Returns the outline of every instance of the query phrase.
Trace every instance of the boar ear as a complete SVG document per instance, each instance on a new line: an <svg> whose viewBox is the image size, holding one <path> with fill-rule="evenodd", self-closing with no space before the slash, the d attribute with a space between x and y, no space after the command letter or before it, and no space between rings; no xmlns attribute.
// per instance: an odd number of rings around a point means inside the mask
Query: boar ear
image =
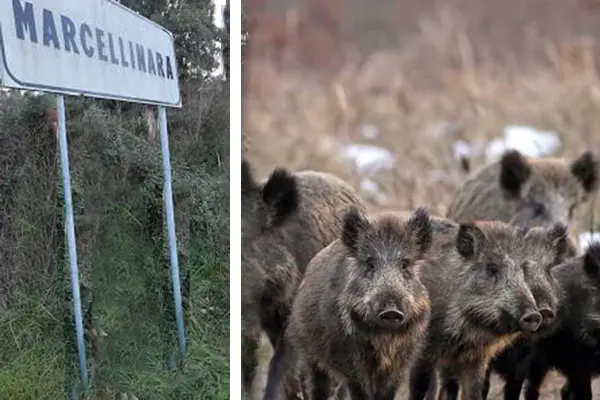
<svg viewBox="0 0 600 400"><path fill-rule="evenodd" d="M552 248L555 252L557 259L561 259L565 257L570 243L569 242L568 229L566 225L560 222L556 222L547 229L546 236L550 243Z"/></svg>
<svg viewBox="0 0 600 400"><path fill-rule="evenodd" d="M466 259L472 259L477 255L485 238L484 234L474 223L463 223L460 224L458 233L456 239L456 247L459 253Z"/></svg>
<svg viewBox="0 0 600 400"><path fill-rule="evenodd" d="M299 196L296 178L286 170L281 168L276 168L272 173L262 190L262 199L267 206L268 212L272 215L274 225L278 224L284 219L297 211L299 200Z"/></svg>
<svg viewBox="0 0 600 400"><path fill-rule="evenodd" d="M410 218L407 222L408 227L411 229L412 234L415 239L420 253L426 252L429 248L431 244L433 235L431 221L428 211L425 208L421 207L416 209Z"/></svg>
<svg viewBox="0 0 600 400"><path fill-rule="evenodd" d="M590 244L585 251L583 259L584 265L584 269L587 275L594 279L598 279L600 276L600 242L595 241Z"/></svg>
<svg viewBox="0 0 600 400"><path fill-rule="evenodd" d="M364 215L360 212L356 206L351 206L345 214L343 218L343 223L342 240L343 244L351 250L356 251L358 242L361 234L370 228L370 223Z"/></svg>
<svg viewBox="0 0 600 400"><path fill-rule="evenodd" d="M592 151L585 151L571 164L570 168L572 173L579 181L586 192L591 192L596 190L598 186L598 162Z"/></svg>
<svg viewBox="0 0 600 400"><path fill-rule="evenodd" d="M250 166L248 161L244 159L241 165L241 188L242 194L249 194L256 190L258 185L256 183L253 176L252 170Z"/></svg>
<svg viewBox="0 0 600 400"><path fill-rule="evenodd" d="M518 196L523 184L531 175L531 168L526 158L517 150L509 150L504 153L500 161L501 168L500 171L500 187L512 195Z"/></svg>
<svg viewBox="0 0 600 400"><path fill-rule="evenodd" d="M460 161L461 170L466 174L469 174L471 171L471 163L470 159L466 156L461 156Z"/></svg>

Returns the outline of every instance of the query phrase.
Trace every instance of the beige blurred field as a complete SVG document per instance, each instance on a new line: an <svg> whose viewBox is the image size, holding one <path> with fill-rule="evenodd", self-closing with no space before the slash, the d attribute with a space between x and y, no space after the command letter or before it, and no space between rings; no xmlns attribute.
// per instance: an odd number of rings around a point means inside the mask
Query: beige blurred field
<svg viewBox="0 0 600 400"><path fill-rule="evenodd" d="M482 144L502 135L505 125L519 124L559 133L562 145L555 155L572 159L586 149L600 150L600 81L599 77L600 1L530 0L403 0L377 0L377 8L370 2L355 0L302 1L268 0L245 0L244 4L249 30L249 43L244 51L243 80L243 129L248 141L246 153L259 175L266 176L276 164L293 170L314 169L336 173L359 189L377 187L377 192L363 191L373 205L389 208L428 207L432 213L444 214L454 192L464 175L453 153L453 143L459 140ZM354 166L339 155L340 146L348 143L374 144L392 151L396 158L394 166L370 176L361 175ZM589 229L593 215L598 215L600 202L595 202L593 214L589 205L580 209L576 229ZM544 399L557 399L562 378L549 375L544 387ZM501 399L501 385L495 382L490 399ZM472 158L473 169L485 162L482 155ZM600 387L595 387L595 397L600 398Z"/></svg>

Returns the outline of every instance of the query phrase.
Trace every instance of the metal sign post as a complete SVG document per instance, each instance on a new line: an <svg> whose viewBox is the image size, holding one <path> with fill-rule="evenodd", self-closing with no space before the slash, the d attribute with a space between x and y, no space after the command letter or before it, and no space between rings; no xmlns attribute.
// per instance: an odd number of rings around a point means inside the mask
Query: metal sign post
<svg viewBox="0 0 600 400"><path fill-rule="evenodd" d="M172 175L170 159L166 110L164 106L158 106L158 113L164 176L164 203L167 221L169 252L171 277L173 288L173 294L174 298L179 347L180 352L182 359L185 355L186 349L181 292L175 225L174 209L172 187Z"/></svg>
<svg viewBox="0 0 600 400"><path fill-rule="evenodd" d="M73 309L75 320L76 335L79 358L81 379L84 389L88 386L87 367L85 349L79 280L77 258L76 241L71 190L67 135L66 130L65 104L63 95L57 95L58 131L59 146L63 185L65 212L65 226L67 237L70 271L73 299Z"/></svg>
<svg viewBox="0 0 600 400"><path fill-rule="evenodd" d="M164 202L167 218L170 262L180 353L185 356L185 337L171 181L171 170L165 107L182 107L173 34L168 30L113 0L81 0L77 1L53 0L36 1L30 0L0 1L0 86L9 88L40 91L57 94L58 134L65 204L65 216L74 313L81 377L84 388L88 386L88 380L77 259L75 229L71 191L65 113L64 95L79 95L153 105L158 106L164 174Z"/></svg>

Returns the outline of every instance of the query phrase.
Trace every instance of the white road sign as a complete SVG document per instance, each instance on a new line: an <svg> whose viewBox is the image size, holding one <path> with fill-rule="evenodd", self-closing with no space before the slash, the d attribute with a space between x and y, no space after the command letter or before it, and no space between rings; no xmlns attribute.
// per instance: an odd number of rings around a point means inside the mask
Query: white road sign
<svg viewBox="0 0 600 400"><path fill-rule="evenodd" d="M0 0L0 40L2 68L0 72L1 86L75 95L82 94L87 96L141 103L181 107L177 67L172 34L160 26L112 0Z"/></svg>

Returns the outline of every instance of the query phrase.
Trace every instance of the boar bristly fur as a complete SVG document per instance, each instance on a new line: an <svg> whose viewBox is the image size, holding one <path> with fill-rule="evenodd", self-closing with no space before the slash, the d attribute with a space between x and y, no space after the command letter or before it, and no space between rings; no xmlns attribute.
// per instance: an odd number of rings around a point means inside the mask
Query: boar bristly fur
<svg viewBox="0 0 600 400"><path fill-rule="evenodd" d="M531 226L548 226L556 221L568 225L578 207L589 199L589 195L598 189L598 162L592 152L586 151L570 164L561 159L548 158L528 159L516 150L508 150L499 161L487 165L472 174L458 190L447 212L448 217L458 222L467 222L477 220L498 220L504 222L525 223Z"/></svg>
<svg viewBox="0 0 600 400"><path fill-rule="evenodd" d="M554 268L552 272L555 276L561 288L562 297L556 318L557 321L553 330L534 343L527 379L525 399L534 400L539 398L539 389L548 370L555 369L565 376L566 382L562 389L562 399L592 400L591 380L600 374L600 243L594 242L586 249L583 255L571 259Z"/></svg>
<svg viewBox="0 0 600 400"><path fill-rule="evenodd" d="M481 400L483 392L487 367L493 357L520 337L532 335L543 326L545 317L551 317L550 310L555 308L558 301L551 290L542 290L529 284L532 278L547 272L549 267L565 249L566 227L560 224L547 229L543 228L527 229L496 221L459 224L452 232L436 239L431 254L421 269L421 280L428 290L431 303L431 318L426 346L411 373L411 400L421 400L425 397L434 372L439 372L442 384L441 390L450 398L457 396L459 386L466 400Z"/></svg>
<svg viewBox="0 0 600 400"><path fill-rule="evenodd" d="M429 216L425 209L417 209L407 221L385 213L376 217L368 217L353 207L344 215L344 228L340 238L319 253L310 263L294 304L286 338L312 373L313 399L325 399L331 387L328 379L333 378L345 385L352 399L393 400L398 387L404 380L413 360L419 353L426 331L429 315L429 301L425 287L420 282L417 261L422 258L432 242L432 234Z"/></svg>
<svg viewBox="0 0 600 400"><path fill-rule="evenodd" d="M364 210L361 199L350 185L332 174L311 171L291 172L277 167L266 180L256 182L249 164L245 159L242 164L242 315L242 365L243 385L249 391L254 380L257 366L256 351L261 332L265 332L274 348L282 336L296 291L308 263L315 254L341 235L343 222L338 210L354 205Z"/></svg>
<svg viewBox="0 0 600 400"><path fill-rule="evenodd" d="M499 161L486 165L471 175L458 190L447 212L447 216L459 222L468 222L474 220L496 220L526 227L549 226L556 222L567 225L572 222L577 209L589 199L591 194L598 190L598 162L593 152L585 151L576 159L569 163L562 159L551 158L529 159L516 150L507 150ZM523 365L527 364L528 346L528 339L522 338L493 359L490 368L506 380L506 398L513 398L511 386L523 378ZM581 251L573 235L569 235L566 257L575 257ZM486 396L489 385L487 377L484 392Z"/></svg>
<svg viewBox="0 0 600 400"><path fill-rule="evenodd" d="M555 324L561 295L559 286L556 280L549 272L553 267L562 263L572 256L568 250L570 245L568 240L566 227L559 223L553 226L549 233L556 238L555 243L545 247L541 246L541 252L537 254L531 254L531 261L524 265L526 280L539 307L543 318L543 323L539 330L533 334L519 338L515 343L505 349L493 358L489 369L486 375L486 380L482 398L486 399L489 389L490 372L495 372L505 380L504 393L505 400L518 400L523 382L526 377L529 366L533 343L551 330ZM533 228L532 232L539 231L541 228Z"/></svg>

